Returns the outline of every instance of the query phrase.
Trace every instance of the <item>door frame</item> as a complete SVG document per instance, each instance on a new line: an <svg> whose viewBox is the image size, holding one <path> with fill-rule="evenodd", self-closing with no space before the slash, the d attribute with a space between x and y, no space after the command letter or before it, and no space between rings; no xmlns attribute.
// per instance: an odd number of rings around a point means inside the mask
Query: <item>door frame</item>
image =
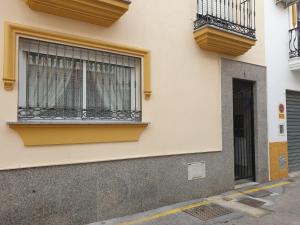
<svg viewBox="0 0 300 225"><path fill-rule="evenodd" d="M267 104L266 67L237 61L223 58L221 58L221 99L222 121L222 151L224 151L227 158L226 161L226 168L231 171L232 180L232 184L235 185L234 168L234 146L233 119L233 79L238 79L252 81L254 82L253 91L254 128L255 170L255 180L258 182L267 182L269 179L269 168L268 145L268 133L267 110Z"/></svg>

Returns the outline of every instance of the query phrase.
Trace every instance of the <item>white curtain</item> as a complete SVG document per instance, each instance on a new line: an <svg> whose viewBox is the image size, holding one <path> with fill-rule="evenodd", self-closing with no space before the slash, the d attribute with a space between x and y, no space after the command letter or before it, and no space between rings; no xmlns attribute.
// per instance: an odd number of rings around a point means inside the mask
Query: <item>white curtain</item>
<svg viewBox="0 0 300 225"><path fill-rule="evenodd" d="M87 108L96 108L102 111L118 111L131 110L131 69L132 68L118 65L110 65L105 63L101 63L89 62L87 65Z"/></svg>
<svg viewBox="0 0 300 225"><path fill-rule="evenodd" d="M82 107L82 67L80 61L61 57L49 56L33 53L29 53L29 59L27 63L27 72L26 70L27 78L27 105L30 107L55 108L73 108L77 109Z"/></svg>

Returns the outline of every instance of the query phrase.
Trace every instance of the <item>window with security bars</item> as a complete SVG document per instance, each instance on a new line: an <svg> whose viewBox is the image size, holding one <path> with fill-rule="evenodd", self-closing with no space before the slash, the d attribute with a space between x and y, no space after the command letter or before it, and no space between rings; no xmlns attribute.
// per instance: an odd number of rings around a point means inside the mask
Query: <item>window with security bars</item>
<svg viewBox="0 0 300 225"><path fill-rule="evenodd" d="M141 59L136 57L91 49L86 49L78 47L24 38L19 38L19 99L18 120L89 120L112 121L141 121Z"/></svg>

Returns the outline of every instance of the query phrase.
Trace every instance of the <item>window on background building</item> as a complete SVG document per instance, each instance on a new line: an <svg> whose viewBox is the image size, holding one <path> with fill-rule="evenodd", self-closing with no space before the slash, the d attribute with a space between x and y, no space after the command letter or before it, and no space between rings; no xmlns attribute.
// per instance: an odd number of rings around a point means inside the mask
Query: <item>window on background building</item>
<svg viewBox="0 0 300 225"><path fill-rule="evenodd" d="M141 121L141 59L136 57L109 52L66 45L25 38L19 38L19 101L18 120L76 120L111 121Z"/></svg>

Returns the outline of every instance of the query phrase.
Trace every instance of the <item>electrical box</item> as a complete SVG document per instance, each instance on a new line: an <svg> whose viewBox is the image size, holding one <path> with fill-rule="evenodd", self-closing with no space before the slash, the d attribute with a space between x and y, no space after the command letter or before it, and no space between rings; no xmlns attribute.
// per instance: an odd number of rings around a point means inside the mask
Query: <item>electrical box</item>
<svg viewBox="0 0 300 225"><path fill-rule="evenodd" d="M204 162L196 162L194 163L189 163L188 166L188 180L192 180L204 178L206 177L206 163Z"/></svg>

